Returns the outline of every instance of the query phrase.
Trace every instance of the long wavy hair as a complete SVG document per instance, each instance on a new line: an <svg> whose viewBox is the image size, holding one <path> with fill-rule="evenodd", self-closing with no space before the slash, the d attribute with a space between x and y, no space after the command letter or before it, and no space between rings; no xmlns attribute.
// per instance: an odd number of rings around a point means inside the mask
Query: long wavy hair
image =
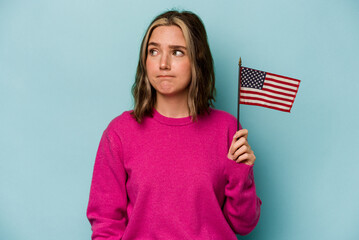
<svg viewBox="0 0 359 240"><path fill-rule="evenodd" d="M137 122L141 123L145 116L152 116L154 107L156 102L156 91L151 85L147 76L146 65L148 42L154 29L160 26L178 26L182 31L186 42L191 64L191 82L189 86L188 103L189 113L193 121L197 121L197 116L202 114L209 113L209 107L213 107L213 103L215 100L215 79L212 55L210 51L205 28L200 18L194 13L187 11L180 12L171 10L163 13L154 18L149 26L143 39L141 45L135 81L132 87L132 92L134 99L134 109L132 113Z"/></svg>

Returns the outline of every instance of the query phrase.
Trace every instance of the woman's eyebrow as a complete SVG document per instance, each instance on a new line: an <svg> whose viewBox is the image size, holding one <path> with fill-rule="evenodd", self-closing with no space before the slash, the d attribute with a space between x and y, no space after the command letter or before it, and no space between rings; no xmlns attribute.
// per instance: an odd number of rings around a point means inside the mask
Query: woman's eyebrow
<svg viewBox="0 0 359 240"><path fill-rule="evenodd" d="M186 49L184 50L188 49L184 46L180 45L169 45L169 48L174 49L179 49L177 48ZM161 45L159 43L153 42L149 42L148 45L149 46L151 45L156 47L160 47Z"/></svg>
<svg viewBox="0 0 359 240"><path fill-rule="evenodd" d="M152 45L157 47L161 45L155 42L150 42L149 41L148 46Z"/></svg>
<svg viewBox="0 0 359 240"><path fill-rule="evenodd" d="M180 48L185 50L188 49L184 46L180 45L171 45L168 47L172 49L176 49Z"/></svg>

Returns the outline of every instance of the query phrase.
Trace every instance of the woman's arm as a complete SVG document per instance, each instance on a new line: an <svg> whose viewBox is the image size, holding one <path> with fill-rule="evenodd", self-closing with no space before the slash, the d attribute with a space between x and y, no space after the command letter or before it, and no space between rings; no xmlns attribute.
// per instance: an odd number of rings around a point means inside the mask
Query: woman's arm
<svg viewBox="0 0 359 240"><path fill-rule="evenodd" d="M253 171L253 165L255 160L255 156L249 145L247 140L248 132L245 128L235 133L229 149L227 157L228 157L226 168L227 183L225 189L225 194L226 198L224 203L223 212L232 229L238 234L245 235L251 232L257 224L259 219L261 202L256 193Z"/></svg>
<svg viewBox="0 0 359 240"><path fill-rule="evenodd" d="M127 203L127 195L125 185L127 177L123 164L122 152L120 139L115 132L107 129L104 133L100 142L95 162L87 212L87 216L92 227L92 240L117 240L121 238L125 230L127 223L127 215L126 211Z"/></svg>

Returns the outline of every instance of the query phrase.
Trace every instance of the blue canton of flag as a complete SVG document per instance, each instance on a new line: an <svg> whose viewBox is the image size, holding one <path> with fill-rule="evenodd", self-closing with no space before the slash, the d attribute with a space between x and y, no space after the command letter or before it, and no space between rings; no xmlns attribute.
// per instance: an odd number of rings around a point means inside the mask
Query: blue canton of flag
<svg viewBox="0 0 359 240"><path fill-rule="evenodd" d="M246 68L243 67L242 70L241 75L242 73L242 87L247 87L251 88L262 89L264 82L266 73L262 71Z"/></svg>

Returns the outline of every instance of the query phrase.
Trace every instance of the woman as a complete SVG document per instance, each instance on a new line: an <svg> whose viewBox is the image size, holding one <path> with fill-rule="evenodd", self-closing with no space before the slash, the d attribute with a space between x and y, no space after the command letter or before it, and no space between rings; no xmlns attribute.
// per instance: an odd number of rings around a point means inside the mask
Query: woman
<svg viewBox="0 0 359 240"><path fill-rule="evenodd" d="M104 132L97 153L94 169L87 215L93 230L92 239L217 239L237 239L234 233L248 234L258 223L261 202L256 193L253 175L253 166L255 157L247 141L248 131L243 129L236 132L236 119L228 113L211 108L214 98L214 79L213 62L208 43L205 29L201 21L194 13L170 11L157 16L150 25L142 42L133 93L135 101L134 110L125 112L113 120Z"/></svg>

